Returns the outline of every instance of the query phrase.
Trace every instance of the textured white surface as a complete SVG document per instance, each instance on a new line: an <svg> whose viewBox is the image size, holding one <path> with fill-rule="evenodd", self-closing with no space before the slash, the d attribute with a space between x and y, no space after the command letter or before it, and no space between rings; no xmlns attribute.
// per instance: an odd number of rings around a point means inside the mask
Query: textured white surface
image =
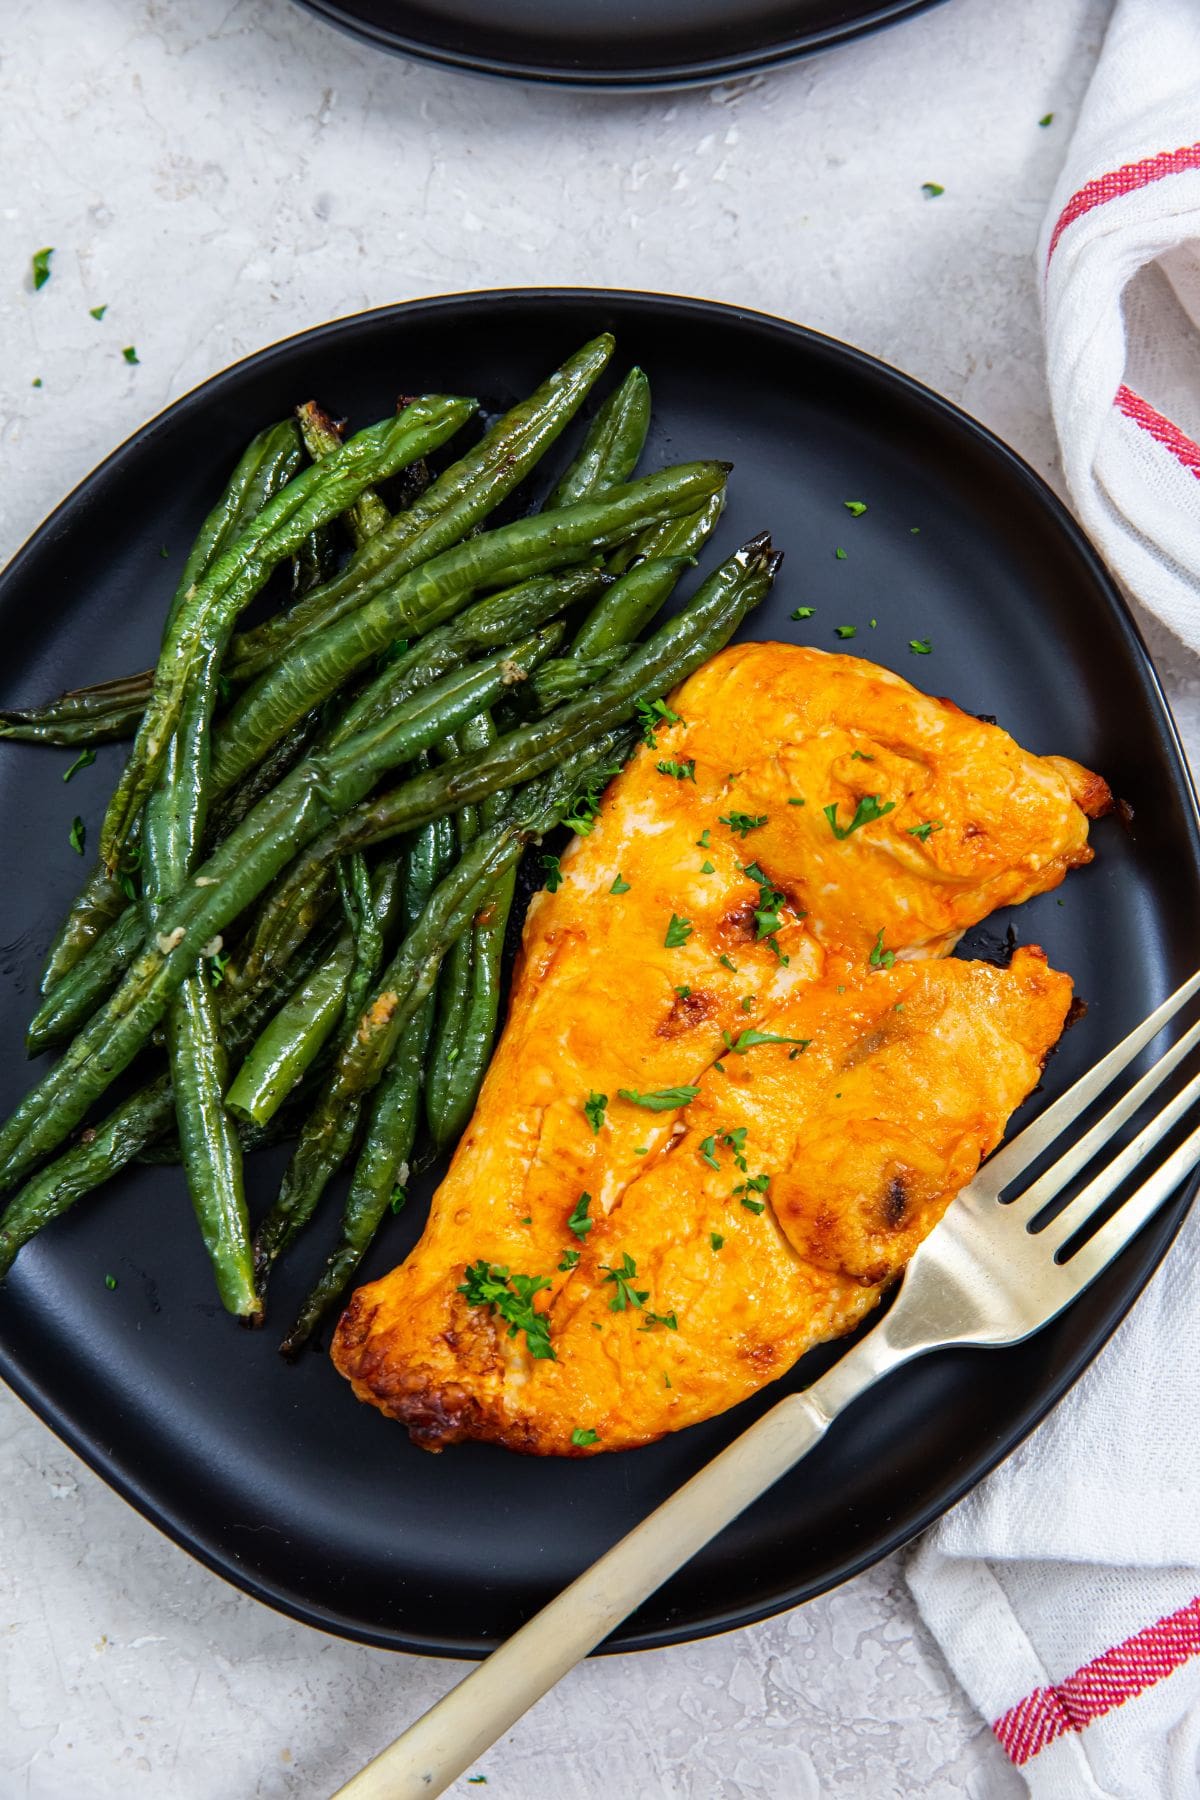
<svg viewBox="0 0 1200 1800"><path fill-rule="evenodd" d="M897 30L764 80L679 96L592 98L469 81L386 58L339 36L281 0L7 0L0 56L0 338L2 342L0 556L8 556L64 492L146 416L236 357L328 317L422 293L505 284L596 283L699 293L781 312L862 344L964 404L1057 480L1043 384L1032 252L1040 220L1107 16L1107 0L957 0ZM365 1651L281 1620L200 1569L115 1498L10 1397L0 1394L0 1800L322 1796L453 1680L455 1665ZM885 1565L836 1593L775 1621L686 1648L594 1662L579 1670L483 1762L488 1788L459 1785L458 1794L773 1800L1005 1800L1023 1789L920 1628L894 1566ZM1200 742L1200 664L1157 636L1154 643L1187 736ZM51 284L29 291L29 254L56 245ZM922 181L943 183L941 199L923 199Z"/></svg>

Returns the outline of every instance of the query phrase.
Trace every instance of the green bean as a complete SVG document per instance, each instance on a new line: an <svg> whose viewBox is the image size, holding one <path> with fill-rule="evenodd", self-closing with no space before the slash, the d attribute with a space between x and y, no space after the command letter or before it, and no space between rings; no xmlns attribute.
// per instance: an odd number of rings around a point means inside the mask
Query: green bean
<svg viewBox="0 0 1200 1800"><path fill-rule="evenodd" d="M726 465L712 462L682 465L609 492L603 499L516 521L460 544L405 575L387 593L367 602L314 637L242 693L224 724L214 756L213 779L220 788L238 779L293 724L399 636L421 635L453 614L480 588L500 586L584 560L657 519L692 510L725 481Z"/></svg>
<svg viewBox="0 0 1200 1800"><path fill-rule="evenodd" d="M247 775L232 790L220 796L220 805L215 819L210 808L206 841L209 850L216 847L264 795L277 785L312 747L321 730L320 709L315 709L297 723Z"/></svg>
<svg viewBox="0 0 1200 1800"><path fill-rule="evenodd" d="M164 758L190 686L205 656L208 636L229 627L263 585L274 567L293 553L310 532L340 515L364 488L449 438L474 409L473 402L439 396L413 402L400 417L366 428L327 459L306 469L277 494L185 595L165 635L154 687L130 756L101 829L101 859L113 869L127 833Z"/></svg>
<svg viewBox="0 0 1200 1800"><path fill-rule="evenodd" d="M258 1290L263 1294L273 1264L310 1218L329 1180L345 1160L366 1098L382 1077L402 1032L432 992L444 955L469 924L482 898L508 868L515 865L530 838L552 828L567 811L586 771L611 756L616 742L627 748L632 740L627 732L608 733L598 742L516 796L512 815L480 834L435 890L389 965L369 1005L344 1034L330 1076L305 1125L276 1202L256 1234L254 1250Z"/></svg>
<svg viewBox="0 0 1200 1800"><path fill-rule="evenodd" d="M220 499L203 521L167 610L168 628L189 592L249 522L287 483L300 465L303 453L296 422L289 420L265 429L253 439L239 460ZM40 986L45 995L126 905L129 897L119 874L112 876L101 862L93 872L67 914L49 950ZM110 689L143 678L133 677L103 685ZM131 830L129 843L132 847L135 833Z"/></svg>
<svg viewBox="0 0 1200 1800"><path fill-rule="evenodd" d="M724 487L716 492L693 514L665 521L649 527L641 534L616 550L608 560L608 568L612 574L622 574L637 559L650 557L695 556L711 536L724 510L726 493Z"/></svg>
<svg viewBox="0 0 1200 1800"><path fill-rule="evenodd" d="M554 490L546 506L552 508L565 507L597 496L631 479L644 446L650 422L650 388L644 373L634 366L617 389L603 403L589 429L579 455Z"/></svg>
<svg viewBox="0 0 1200 1800"><path fill-rule="evenodd" d="M610 358L614 340L604 334L583 347L530 396L498 421L475 447L452 465L406 512L400 515L333 580L284 618L270 621L234 639L227 672L239 681L274 665L289 647L391 588L404 574L463 539L523 479L572 418Z"/></svg>
<svg viewBox="0 0 1200 1800"><path fill-rule="evenodd" d="M444 1121L450 1078L470 1002L473 974L473 929L465 931L449 949L440 971L434 1003L434 1024L425 1089L425 1114L435 1146L440 1149L445 1142ZM495 741L496 731L489 713L483 713L438 750L452 761L462 752L468 753L489 747ZM473 804L461 808L455 817L455 832L459 854L466 851L478 835L480 826L479 811Z"/></svg>
<svg viewBox="0 0 1200 1800"><path fill-rule="evenodd" d="M496 699L515 674L526 671L552 648L559 632L552 627L509 654L501 654L424 692L380 725L305 761L240 823L169 908L164 927L147 942L114 995L93 1016L57 1064L21 1104L0 1133L0 1183L7 1187L56 1147L148 1039L170 999L210 941L255 899L295 852L371 791L382 773L443 738ZM440 802L414 824L448 809Z"/></svg>
<svg viewBox="0 0 1200 1800"><path fill-rule="evenodd" d="M602 571L587 567L532 579L474 603L455 618L423 636L387 666L353 700L329 736L333 744L385 716L397 704L486 650L502 648L571 606L602 592L611 582Z"/></svg>
<svg viewBox="0 0 1200 1800"><path fill-rule="evenodd" d="M87 1020L132 963L144 940L145 928L137 907L128 907L53 986L31 1021L26 1034L26 1054L32 1057L70 1037Z"/></svg>
<svg viewBox="0 0 1200 1800"><path fill-rule="evenodd" d="M691 557L651 558L638 563L603 594L582 623L572 644L570 654L574 658L590 657L616 646L628 645L667 601Z"/></svg>
<svg viewBox="0 0 1200 1800"><path fill-rule="evenodd" d="M164 1073L130 1095L110 1116L44 1168L12 1200L0 1219L0 1280L7 1273L19 1248L46 1224L65 1213L79 1197L110 1180L134 1157L139 1157L168 1130L175 1113L174 1097L169 1075ZM283 981L278 977L250 999L239 997L223 1010L229 1013L228 1035L232 1045L243 1046L279 1003ZM325 953L326 946L317 939L310 954L302 954L290 979L307 977L311 963ZM173 1160L180 1160L177 1143ZM219 990L218 1005L224 1001Z"/></svg>
<svg viewBox="0 0 1200 1800"><path fill-rule="evenodd" d="M330 955L295 991L268 1025L246 1058L225 1097L227 1108L235 1117L266 1125L305 1073L344 1014L347 982L354 959L354 945L348 932Z"/></svg>
<svg viewBox="0 0 1200 1800"><path fill-rule="evenodd" d="M615 646L594 656L578 658L573 656L551 659L538 670L525 691L527 709L531 716L542 716L584 693L619 666L628 653L627 648Z"/></svg>
<svg viewBox="0 0 1200 1800"><path fill-rule="evenodd" d="M388 1210L402 1200L420 1117L422 1085L433 1021L434 1005L432 994L403 1030L371 1106L367 1129L343 1213L339 1240L280 1349L293 1357L344 1292ZM405 922L410 931L422 916L434 885L450 862L449 821L441 818L426 826L417 838L409 858L405 897Z"/></svg>
<svg viewBox="0 0 1200 1800"><path fill-rule="evenodd" d="M318 461L327 457L340 447L344 435L340 426L314 401L308 401L297 407L297 417L302 437L312 459ZM355 548L359 549L371 538L379 535L391 523L391 515L380 497L368 486L345 512L343 519Z"/></svg>
<svg viewBox="0 0 1200 1800"><path fill-rule="evenodd" d="M0 709L0 737L68 745L109 741L126 734L126 720L139 718L154 679L152 669L136 675L121 677L81 689L68 691L39 707Z"/></svg>

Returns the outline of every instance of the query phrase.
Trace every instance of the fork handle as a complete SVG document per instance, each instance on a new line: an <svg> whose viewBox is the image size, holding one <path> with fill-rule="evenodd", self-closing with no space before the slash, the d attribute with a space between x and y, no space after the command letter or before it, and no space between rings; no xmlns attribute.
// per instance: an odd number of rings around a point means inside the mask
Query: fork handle
<svg viewBox="0 0 1200 1800"><path fill-rule="evenodd" d="M785 1397L556 1597L337 1792L333 1800L430 1800L466 1769L564 1675L701 1548L820 1442L832 1418L893 1362L880 1359L878 1342L867 1336L808 1391Z"/></svg>

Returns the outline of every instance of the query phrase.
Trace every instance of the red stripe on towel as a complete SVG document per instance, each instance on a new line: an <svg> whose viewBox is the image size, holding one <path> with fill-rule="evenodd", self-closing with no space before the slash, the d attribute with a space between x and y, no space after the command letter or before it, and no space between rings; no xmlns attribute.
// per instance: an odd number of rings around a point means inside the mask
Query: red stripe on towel
<svg viewBox="0 0 1200 1800"><path fill-rule="evenodd" d="M1074 220L1111 199L1138 190L1170 175L1200 167L1200 142L1163 152L1123 166L1087 183L1074 194L1064 208L1054 228L1047 256L1048 263L1064 231Z"/></svg>
<svg viewBox="0 0 1200 1800"><path fill-rule="evenodd" d="M1200 445L1183 433L1175 424L1127 386L1121 385L1114 398L1114 403L1121 412L1144 430L1159 443L1184 467L1200 480Z"/></svg>
<svg viewBox="0 0 1200 1800"><path fill-rule="evenodd" d="M994 1733L1013 1763L1019 1767L1067 1731L1081 1732L1087 1725L1144 1691L1200 1652L1200 1599L1199 1595L1191 1602L1101 1654L1056 1686L1036 1689L992 1724Z"/></svg>

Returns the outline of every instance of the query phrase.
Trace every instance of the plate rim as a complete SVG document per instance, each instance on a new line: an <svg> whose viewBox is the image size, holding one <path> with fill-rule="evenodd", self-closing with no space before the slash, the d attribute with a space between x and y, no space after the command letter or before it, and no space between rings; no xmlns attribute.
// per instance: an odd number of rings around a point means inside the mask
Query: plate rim
<svg viewBox="0 0 1200 1800"><path fill-rule="evenodd" d="M514 308L534 302L600 309L637 303L668 314L675 311L801 340L826 355L834 354L957 425L1005 464L1069 541L1110 603L1112 615L1157 702L1164 736L1175 756L1194 839L1200 843L1200 800L1172 709L1134 613L1082 528L1055 491L1030 463L972 415L905 371L838 338L779 315L726 302L648 290L577 287L474 289L427 296L347 314L291 334L227 365L187 390L124 439L68 492L0 571L0 598L40 548L120 462L137 454L167 422L274 358L363 328L472 307ZM594 1654L664 1648L747 1627L840 1586L914 1540L1014 1452L1058 1405L1132 1310L1161 1265L1200 1191L1199 1169L1157 1219L1171 1222L1146 1270L1109 1303L1087 1346L1065 1361L1009 1442L971 1465L948 1492L840 1566L837 1577L802 1593L794 1579L749 1606L730 1607L675 1627L613 1635ZM414 1654L478 1660L490 1653L492 1641L412 1637L405 1632L381 1631L280 1590L242 1567L234 1553L222 1554L196 1542L146 1488L46 1394L36 1378L15 1362L0 1334L0 1378L73 1453L168 1539L230 1585L299 1623L370 1646Z"/></svg>
<svg viewBox="0 0 1200 1800"><path fill-rule="evenodd" d="M944 0L876 0L868 15L847 23L799 33L744 52L719 57L612 72L581 67L576 71L553 65L436 47L419 38L372 25L357 16L344 0L297 0L305 11L373 48L452 72L583 92L608 93L663 92L717 84L726 78L748 78L853 42L944 4Z"/></svg>

